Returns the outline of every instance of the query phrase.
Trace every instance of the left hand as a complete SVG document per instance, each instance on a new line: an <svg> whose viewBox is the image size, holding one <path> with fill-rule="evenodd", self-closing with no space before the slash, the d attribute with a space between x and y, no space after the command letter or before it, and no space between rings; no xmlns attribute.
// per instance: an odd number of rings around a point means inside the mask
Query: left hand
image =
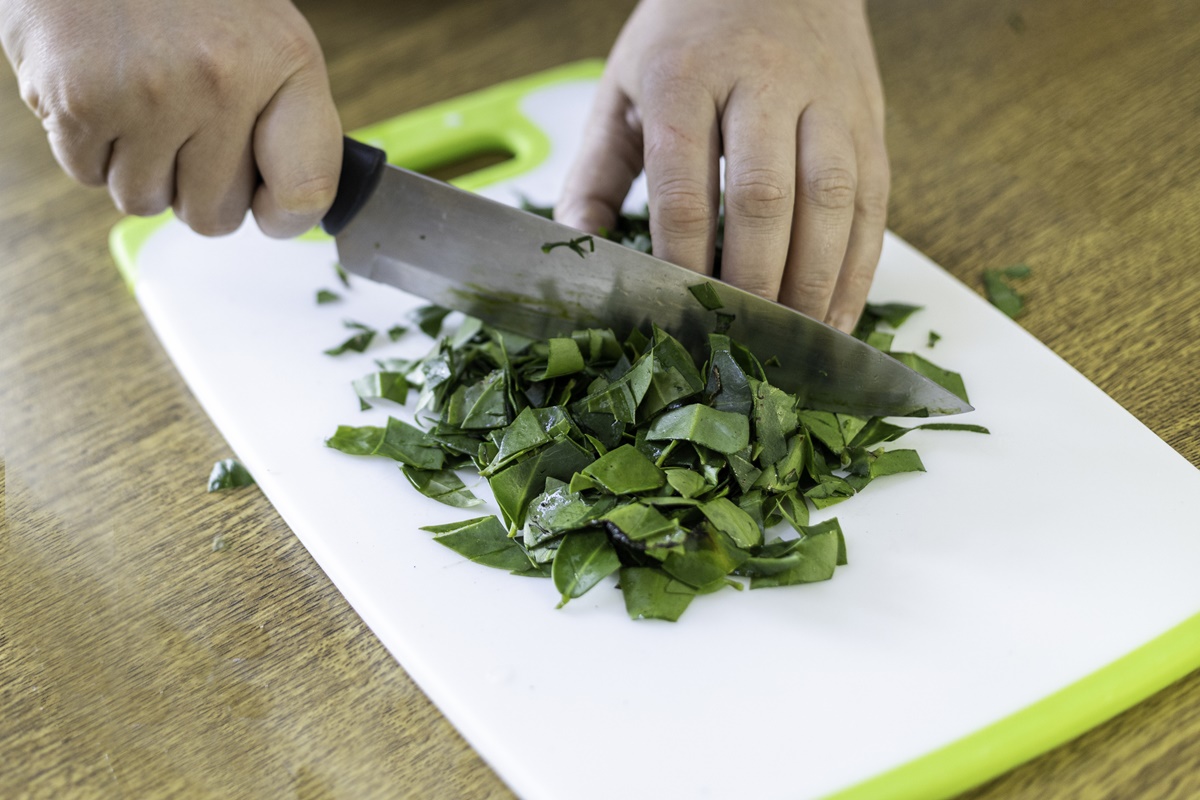
<svg viewBox="0 0 1200 800"><path fill-rule="evenodd" d="M644 168L648 180L651 232L655 255L704 274L711 274L720 197L719 156L725 157L725 226L721 279L850 331L863 309L882 246L889 187L882 90L862 0L643 0L627 23L613 49L598 91L580 153L569 173L555 214L560 221L591 232L612 226L632 182Z"/></svg>

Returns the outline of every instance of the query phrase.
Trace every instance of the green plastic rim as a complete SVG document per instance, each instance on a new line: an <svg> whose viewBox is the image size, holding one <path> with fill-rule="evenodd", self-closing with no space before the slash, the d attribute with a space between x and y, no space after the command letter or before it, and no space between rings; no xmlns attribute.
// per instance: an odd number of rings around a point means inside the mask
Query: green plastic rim
<svg viewBox="0 0 1200 800"><path fill-rule="evenodd" d="M1015 713L950 744L851 787L828 796L825 800L941 800L958 795L1085 733L1182 678L1200 666L1200 613L1084 678Z"/></svg>

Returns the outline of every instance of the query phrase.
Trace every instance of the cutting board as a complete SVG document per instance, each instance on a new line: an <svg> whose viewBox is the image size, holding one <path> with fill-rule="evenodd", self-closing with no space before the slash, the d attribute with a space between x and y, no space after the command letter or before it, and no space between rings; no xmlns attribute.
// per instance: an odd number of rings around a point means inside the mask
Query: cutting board
<svg viewBox="0 0 1200 800"><path fill-rule="evenodd" d="M334 244L322 236L273 242L249 223L230 237L206 240L167 218L123 221L112 233L113 252L154 330L195 395L290 527L391 653L511 788L524 798L935 798L956 794L1090 728L1200 665L1200 472L1057 356L917 251L889 232L871 299L923 305L899 333L896 344L964 374L976 411L961 421L986 425L993 434L916 431L903 443L920 451L927 473L887 477L833 510L846 532L850 563L824 584L700 596L678 624L630 621L612 581L558 611L551 583L477 566L431 540L419 527L497 511L484 484L474 487L490 503L464 513L412 491L392 461L347 456L322 446L338 424L382 424L389 413L411 421L411 411L384 402L362 412L349 383L372 370L374 358L420 356L433 342L418 331L336 359L321 352L347 337L344 319L386 330L423 301L363 280L337 284ZM392 119L357 133L405 166L421 169L485 150L513 155L459 182L502 201L553 202L578 138L601 65L586 61ZM320 287L343 293L339 303L315 304ZM637 185L629 205L644 205L644 187ZM930 350L929 330L943 337Z"/></svg>

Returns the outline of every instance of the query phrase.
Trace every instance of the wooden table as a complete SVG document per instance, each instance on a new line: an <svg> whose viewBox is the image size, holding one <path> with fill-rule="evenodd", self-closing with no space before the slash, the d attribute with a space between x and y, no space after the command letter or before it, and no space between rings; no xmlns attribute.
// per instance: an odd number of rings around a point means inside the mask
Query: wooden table
<svg viewBox="0 0 1200 800"><path fill-rule="evenodd" d="M393 662L258 491L212 497L203 490L209 466L230 451L187 390L122 284L106 251L106 233L118 217L103 193L76 187L57 170L35 119L22 107L11 75L0 78L0 301L0 520L0 796L87 797L505 797L508 791ZM979 287L981 270L1023 261L1033 266L1023 324L1191 461L1200 464L1200 7L1194 1L881 0L870 5L886 87L893 172L891 227L969 285ZM343 4L302 2L326 48L335 93L348 129L505 79L607 51L631 3L576 0L366 0ZM1200 797L1200 671L1077 740L968 794L972 797ZM209 545L220 534L231 549L216 555ZM1114 469L1137 469L1113 453Z"/></svg>

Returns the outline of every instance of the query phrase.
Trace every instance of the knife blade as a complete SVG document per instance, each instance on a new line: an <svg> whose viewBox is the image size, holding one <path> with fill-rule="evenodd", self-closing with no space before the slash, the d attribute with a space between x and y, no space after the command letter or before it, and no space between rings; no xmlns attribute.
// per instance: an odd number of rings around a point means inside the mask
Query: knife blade
<svg viewBox="0 0 1200 800"><path fill-rule="evenodd" d="M779 361L767 374L771 383L798 396L801 407L867 416L932 416L967 412L973 407L938 384L866 343L787 307L598 236L579 249L542 246L579 239L581 232L540 216L493 201L387 163L384 151L347 138L337 199L321 226L336 239L341 265L351 273L395 287L506 330L536 338L546 338L589 327L612 328L619 337L657 325L674 336L703 364L716 318L688 289L709 282L722 303L721 312L734 317L726 333L764 361Z"/></svg>

